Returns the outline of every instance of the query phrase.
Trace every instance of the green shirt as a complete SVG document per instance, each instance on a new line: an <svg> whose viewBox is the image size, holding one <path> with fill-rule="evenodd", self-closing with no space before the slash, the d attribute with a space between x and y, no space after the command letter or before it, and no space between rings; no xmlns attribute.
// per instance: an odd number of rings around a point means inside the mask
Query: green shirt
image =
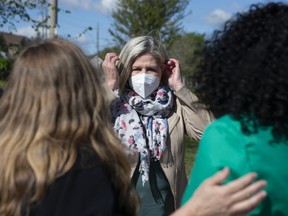
<svg viewBox="0 0 288 216"><path fill-rule="evenodd" d="M259 128L257 133L246 135L242 133L241 129L240 122L233 120L230 116L226 115L210 124L206 129L201 140L194 166L191 173L190 180L183 197L182 204L184 204L192 195L198 186L207 178L214 174L219 170L226 166L231 169L231 173L227 182L240 177L249 172L254 171L258 173L259 179L265 179L268 184L266 188L268 195L265 199L250 215L258 215L265 216L274 215L281 216L288 215L288 167L287 163L288 155L288 144L279 142L278 143L272 142L273 138L270 128Z"/></svg>

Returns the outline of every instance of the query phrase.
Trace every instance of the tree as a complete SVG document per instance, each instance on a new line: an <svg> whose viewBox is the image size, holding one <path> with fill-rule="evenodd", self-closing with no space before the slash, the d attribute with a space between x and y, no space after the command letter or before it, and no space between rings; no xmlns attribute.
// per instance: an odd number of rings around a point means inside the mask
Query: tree
<svg viewBox="0 0 288 216"><path fill-rule="evenodd" d="M174 57L180 61L181 69L182 74L184 78L186 86L190 89L193 90L192 81L191 83L192 76L194 72L197 68L202 60L202 54L204 42L204 38L205 36L204 34L190 33L185 33L178 39L175 42L169 51L169 55Z"/></svg>
<svg viewBox="0 0 288 216"><path fill-rule="evenodd" d="M118 56L121 50L121 47L119 46L115 46L113 47L107 47L100 51L99 53L99 57L103 60L105 59L105 55L108 53L113 52L118 54Z"/></svg>
<svg viewBox="0 0 288 216"><path fill-rule="evenodd" d="M14 62L10 59L2 58L0 55L0 80L7 80L7 79L9 75L10 70L12 66L12 62Z"/></svg>
<svg viewBox="0 0 288 216"><path fill-rule="evenodd" d="M150 35L155 36L161 39L161 41L165 43L167 47L170 47L175 39L181 34L183 28L180 21L186 16L184 11L190 0L119 0L117 3L117 9L112 12L112 17L114 18L114 22L109 30L110 34L113 36L114 40L122 46L131 38L136 36L145 35Z"/></svg>
<svg viewBox="0 0 288 216"><path fill-rule="evenodd" d="M44 19L40 21L32 18L29 14L29 11L34 10L39 8L39 6L47 6L49 5L46 0L0 0L0 27L8 26L9 29L16 29L15 24L15 23L19 23L21 21L27 22L31 22L32 23L32 27L37 31L40 27L46 27L47 29L47 21L49 17L48 16Z"/></svg>
<svg viewBox="0 0 288 216"><path fill-rule="evenodd" d="M0 0L0 28L7 26L11 30L16 30L15 24L23 21L32 24L32 26L38 34L37 37L42 38L40 37L44 37L39 34L39 29L49 29L50 25L48 23L50 16L47 14L42 14L42 20L35 19L29 15L33 10L44 10L48 8L53 8L49 0ZM88 25L83 31L79 33L77 37L79 37L94 29ZM57 8L56 7L53 9L57 10L57 13L61 12L68 14L72 13L68 10ZM67 34L67 38L71 38L71 34Z"/></svg>

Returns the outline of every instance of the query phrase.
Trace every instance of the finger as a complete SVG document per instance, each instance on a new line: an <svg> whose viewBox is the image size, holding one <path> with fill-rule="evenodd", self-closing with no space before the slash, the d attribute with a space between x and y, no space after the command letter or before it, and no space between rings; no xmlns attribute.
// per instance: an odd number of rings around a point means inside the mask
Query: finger
<svg viewBox="0 0 288 216"><path fill-rule="evenodd" d="M110 60L112 60L110 59L114 57L118 55L115 53L108 53L105 55L105 59Z"/></svg>
<svg viewBox="0 0 288 216"><path fill-rule="evenodd" d="M175 66L175 62L173 60L169 59L166 63L165 65L166 69L170 70L174 68Z"/></svg>
<svg viewBox="0 0 288 216"><path fill-rule="evenodd" d="M105 58L106 59L110 59L111 57L112 55L113 57L114 53L106 53Z"/></svg>
<svg viewBox="0 0 288 216"><path fill-rule="evenodd" d="M112 57L111 58L110 60L112 64L115 64L117 60L118 62L119 58L117 55Z"/></svg>
<svg viewBox="0 0 288 216"><path fill-rule="evenodd" d="M253 183L249 185L245 188L241 190L234 194L233 195L231 198L232 202L238 202L246 199L249 198L258 192L262 189L266 187L267 183L267 182L263 180L259 180L259 181Z"/></svg>
<svg viewBox="0 0 288 216"><path fill-rule="evenodd" d="M173 65L178 66L176 65L180 65L180 64L179 60L175 59L174 60L173 58L169 60L171 61Z"/></svg>
<svg viewBox="0 0 288 216"><path fill-rule="evenodd" d="M223 169L219 171L211 177L210 178L206 180L206 184L212 185L216 185L220 184L228 177L230 172L229 168L226 167L224 168Z"/></svg>
<svg viewBox="0 0 288 216"><path fill-rule="evenodd" d="M107 56L113 56L118 55L114 52L110 52L105 55Z"/></svg>
<svg viewBox="0 0 288 216"><path fill-rule="evenodd" d="M234 193L242 189L252 182L257 178L257 174L253 172L252 172L250 173L249 173L240 178L233 181L232 181L226 185L227 192L231 194L232 193Z"/></svg>
<svg viewBox="0 0 288 216"><path fill-rule="evenodd" d="M261 201L267 196L267 193L265 191L261 191L256 194L248 199L242 201L235 204L231 207L231 211L232 215L234 213L243 214L247 214L256 208Z"/></svg>
<svg viewBox="0 0 288 216"><path fill-rule="evenodd" d="M119 58L117 54L116 53L112 53L112 54L108 56L108 60L113 61L114 59L114 61Z"/></svg>
<svg viewBox="0 0 288 216"><path fill-rule="evenodd" d="M170 58L169 61L176 62L178 62L178 60L174 58Z"/></svg>

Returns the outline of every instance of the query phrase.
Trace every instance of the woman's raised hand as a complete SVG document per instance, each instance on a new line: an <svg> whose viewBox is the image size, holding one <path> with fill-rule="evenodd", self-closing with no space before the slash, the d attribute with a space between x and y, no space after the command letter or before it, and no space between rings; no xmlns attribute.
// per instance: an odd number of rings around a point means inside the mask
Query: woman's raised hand
<svg viewBox="0 0 288 216"><path fill-rule="evenodd" d="M179 61L175 59L171 58L166 62L165 67L168 79L168 83L169 85L175 92L181 89L184 85L182 81L180 67Z"/></svg>
<svg viewBox="0 0 288 216"><path fill-rule="evenodd" d="M105 83L108 88L112 90L114 90L118 88L118 84L119 74L116 65L116 63L119 59L118 55L115 53L107 53L104 60L102 64L102 68L105 76Z"/></svg>

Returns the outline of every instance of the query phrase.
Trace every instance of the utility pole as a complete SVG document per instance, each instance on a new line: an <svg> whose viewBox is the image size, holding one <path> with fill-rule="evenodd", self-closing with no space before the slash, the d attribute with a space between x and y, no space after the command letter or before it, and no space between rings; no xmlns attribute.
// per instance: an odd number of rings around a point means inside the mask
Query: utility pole
<svg viewBox="0 0 288 216"><path fill-rule="evenodd" d="M96 44L97 48L97 68L99 68L99 57L100 59L99 54L99 23L97 23L97 46Z"/></svg>
<svg viewBox="0 0 288 216"><path fill-rule="evenodd" d="M41 38L46 39L47 39L47 36L48 30L46 26L48 25L47 16L48 18L48 8L47 10L48 3L45 2L45 4L42 3L41 0L38 0L38 2L41 6L41 12L40 10L42 22L41 34ZM46 20L45 22L44 24L44 20Z"/></svg>
<svg viewBox="0 0 288 216"><path fill-rule="evenodd" d="M97 23L97 55L99 58L99 23Z"/></svg>
<svg viewBox="0 0 288 216"><path fill-rule="evenodd" d="M50 7L50 19L48 20L50 20L49 24L50 22L49 29L49 38L54 38L57 34L57 22L58 6L58 0L51 0Z"/></svg>

